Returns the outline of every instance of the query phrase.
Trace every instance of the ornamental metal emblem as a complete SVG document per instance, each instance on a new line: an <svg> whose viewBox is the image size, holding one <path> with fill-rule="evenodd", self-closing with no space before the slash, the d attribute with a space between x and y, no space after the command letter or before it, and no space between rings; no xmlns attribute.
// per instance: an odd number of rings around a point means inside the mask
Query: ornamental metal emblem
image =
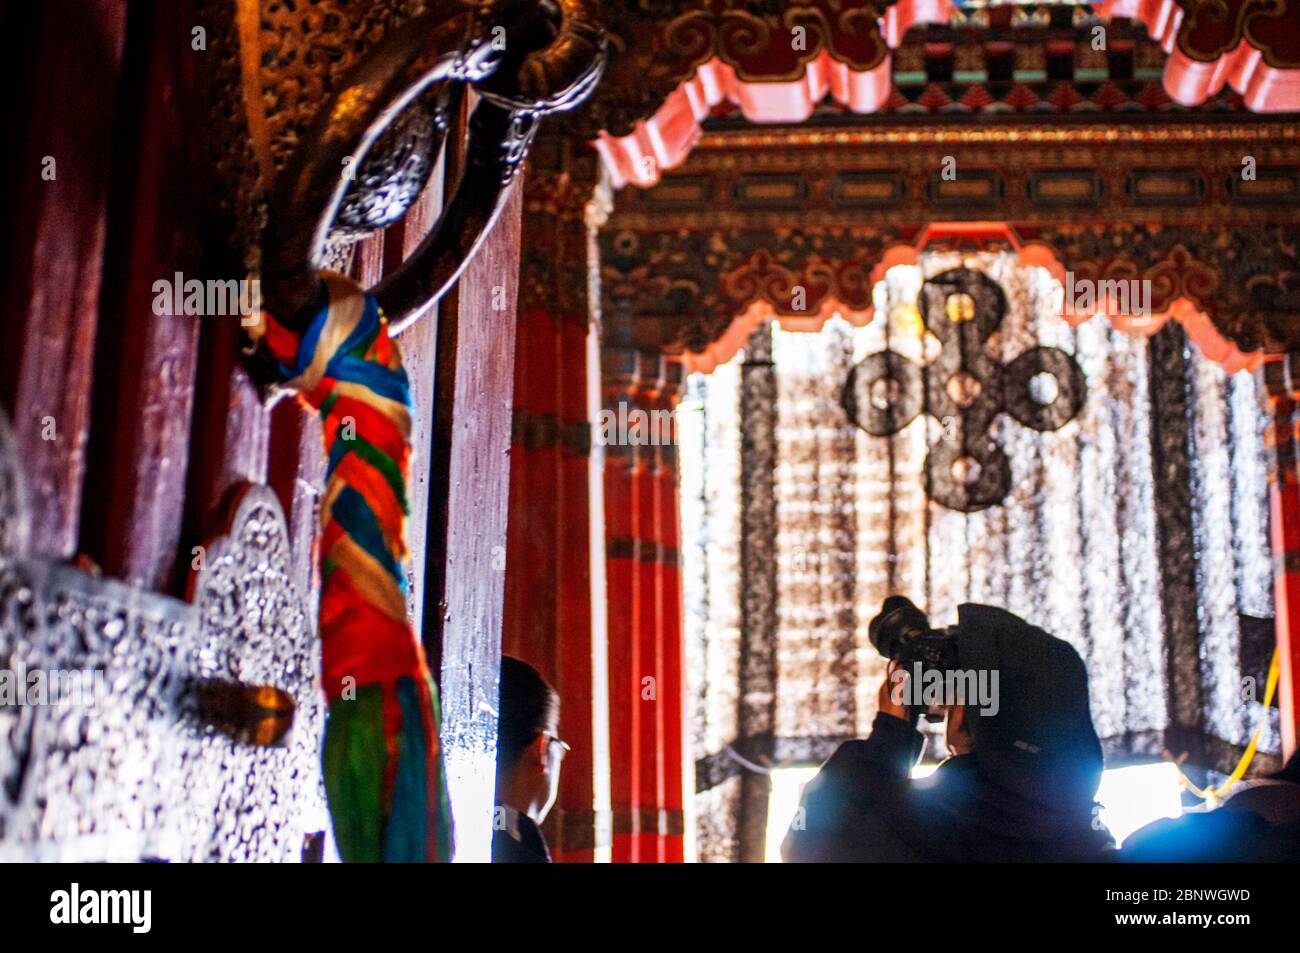
<svg viewBox="0 0 1300 953"><path fill-rule="evenodd" d="M1055 431L1078 415L1087 393L1083 372L1072 356L1059 348L1043 346L1028 349L1004 365L986 347L1006 316L1006 298L1002 288L986 275L963 267L944 272L924 282L917 302L925 325L942 346L937 356L923 366L890 349L870 355L852 369L844 387L843 403L851 422L876 437L897 433L923 413L945 423L945 435L929 447L924 470L927 496L952 510L971 513L1002 503L1011 488L1010 460L989 433L997 416L1005 411L1022 425L1040 431Z"/></svg>

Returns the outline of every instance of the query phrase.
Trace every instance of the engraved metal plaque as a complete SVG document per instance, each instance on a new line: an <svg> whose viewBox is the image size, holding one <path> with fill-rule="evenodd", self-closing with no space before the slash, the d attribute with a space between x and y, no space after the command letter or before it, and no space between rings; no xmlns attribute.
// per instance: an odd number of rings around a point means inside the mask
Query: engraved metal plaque
<svg viewBox="0 0 1300 953"><path fill-rule="evenodd" d="M225 533L206 548L187 603L32 556L27 550L21 474L7 426L0 419L0 676L9 680L0 690L0 861L175 861L299 861L307 840L328 828L319 758L325 706L318 686L319 648L303 594L292 578L288 537L278 500L265 486L247 488ZM199 703L196 685L213 682L240 687L272 687L292 699L292 728L274 744L255 744L212 724ZM82 690L73 696L50 687L72 684Z"/></svg>

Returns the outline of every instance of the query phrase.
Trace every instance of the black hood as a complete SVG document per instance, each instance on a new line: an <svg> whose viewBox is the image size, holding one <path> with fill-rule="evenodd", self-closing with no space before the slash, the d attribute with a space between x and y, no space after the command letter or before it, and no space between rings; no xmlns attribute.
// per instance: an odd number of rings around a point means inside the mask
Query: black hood
<svg viewBox="0 0 1300 953"><path fill-rule="evenodd" d="M1091 719L1086 667L1074 647L1000 608L965 603L959 607L958 655L961 668L998 673L998 707L993 715L976 714L977 709L968 705L968 715L973 715L973 754L983 774L993 783L1042 805L1091 805L1100 782L1103 765L1102 749Z"/></svg>

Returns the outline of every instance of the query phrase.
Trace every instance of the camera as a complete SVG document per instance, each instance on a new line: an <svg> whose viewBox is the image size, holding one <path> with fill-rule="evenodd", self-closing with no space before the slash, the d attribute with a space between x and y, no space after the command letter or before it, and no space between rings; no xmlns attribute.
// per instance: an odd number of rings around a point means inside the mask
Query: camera
<svg viewBox="0 0 1300 953"><path fill-rule="evenodd" d="M930 671L945 673L959 668L957 634L957 626L936 629L931 626L927 616L906 597L895 595L886 599L879 614L870 622L868 633L870 642L883 656L896 662L898 668L912 675L919 663L921 672ZM937 720L922 707L909 706L912 723L924 712L929 720Z"/></svg>

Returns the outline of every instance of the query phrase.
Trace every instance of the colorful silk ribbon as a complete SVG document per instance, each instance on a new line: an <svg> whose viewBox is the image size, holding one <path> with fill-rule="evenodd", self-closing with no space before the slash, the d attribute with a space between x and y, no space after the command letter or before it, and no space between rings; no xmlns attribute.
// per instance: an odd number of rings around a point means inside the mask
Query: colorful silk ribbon
<svg viewBox="0 0 1300 953"><path fill-rule="evenodd" d="M325 299L300 336L264 312L251 334L276 360L281 379L321 414L327 463L319 542L321 587L319 620L322 655L322 684L329 704L322 758L326 791L340 857L349 862L405 862L450 860L450 817L438 731L438 697L421 647L408 620L406 604L406 487L410 454L411 406L408 380L397 345L389 338L387 321L374 298L344 275L323 273Z"/></svg>

